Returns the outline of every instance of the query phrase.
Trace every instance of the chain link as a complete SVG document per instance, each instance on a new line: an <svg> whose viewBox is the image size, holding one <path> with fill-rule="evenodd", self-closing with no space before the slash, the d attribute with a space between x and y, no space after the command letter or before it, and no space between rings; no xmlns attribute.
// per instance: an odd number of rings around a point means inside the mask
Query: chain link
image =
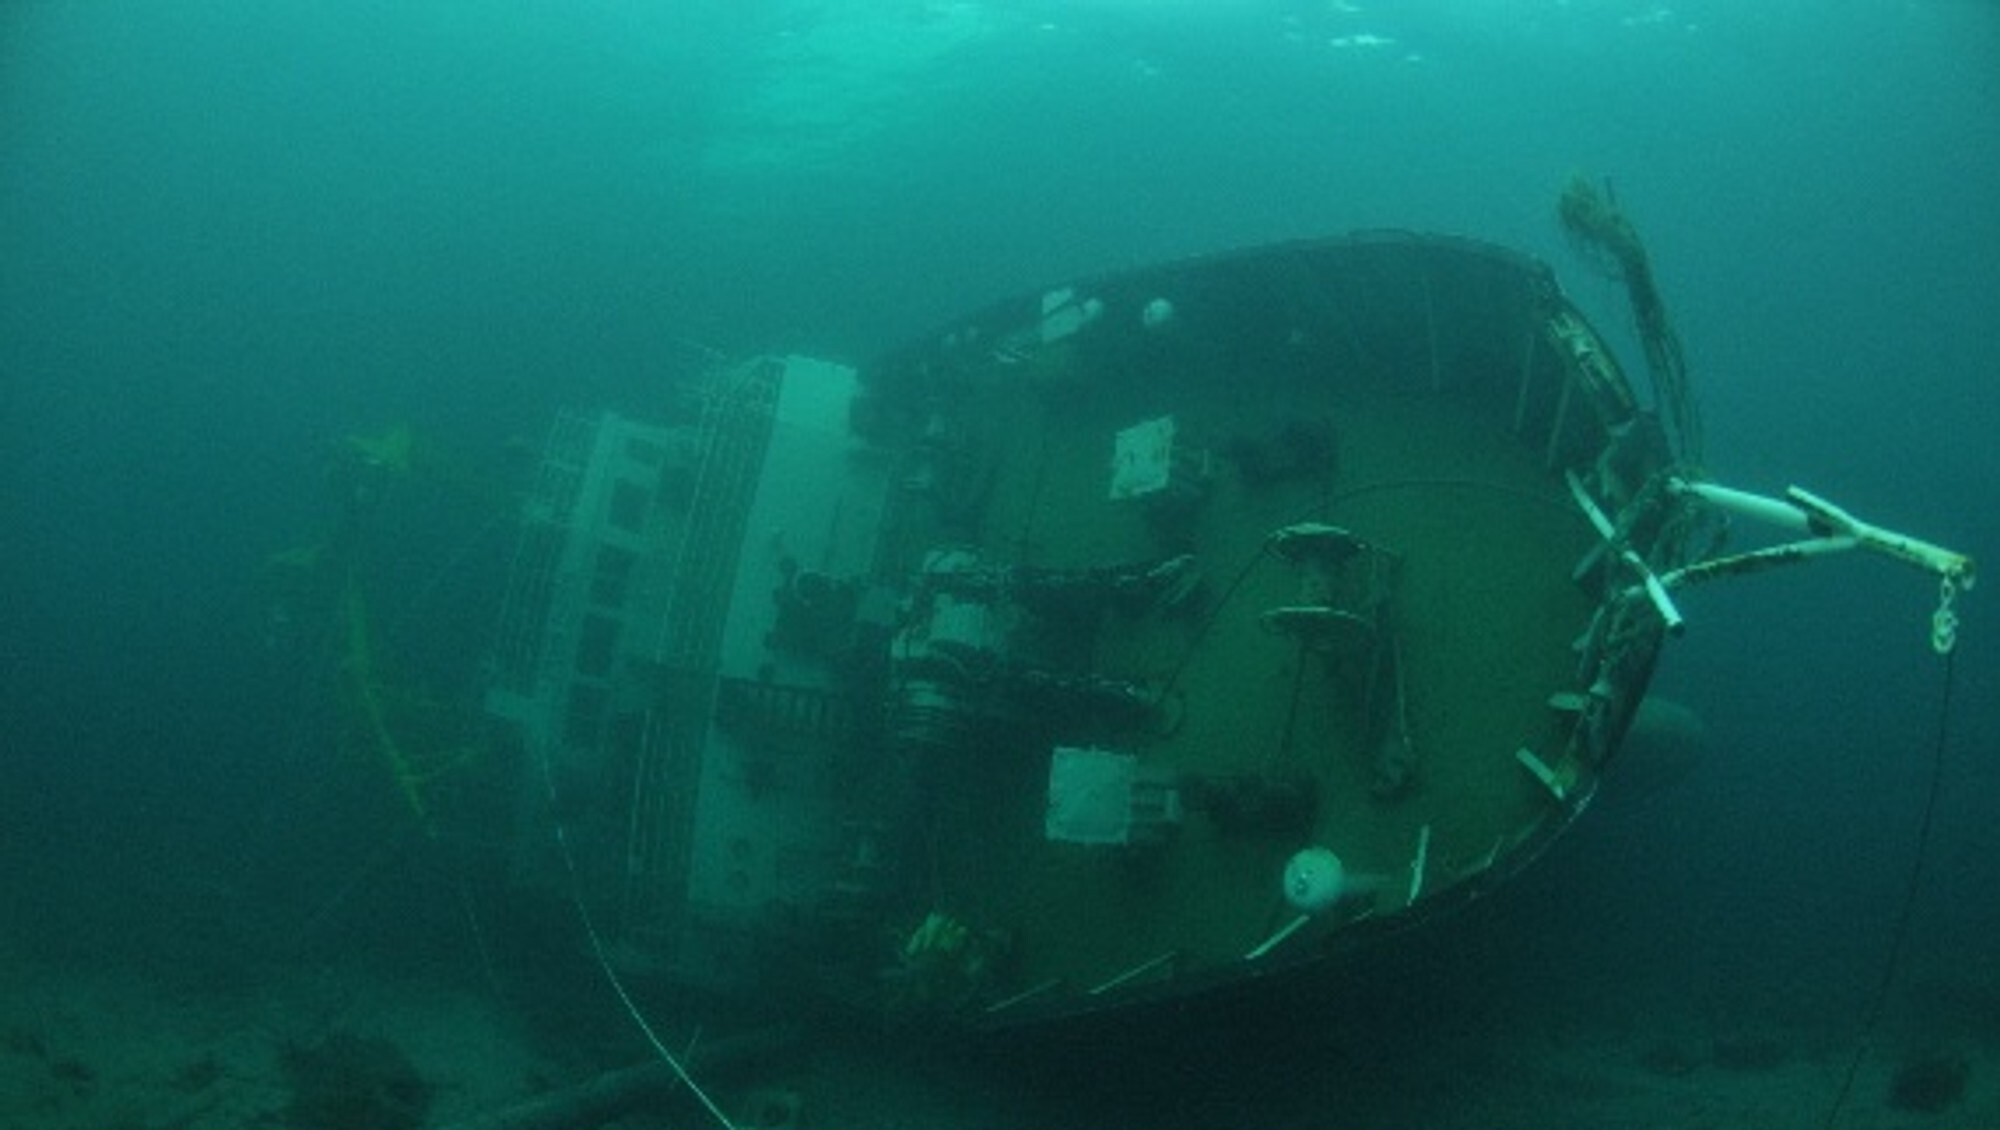
<svg viewBox="0 0 2000 1130"><path fill-rule="evenodd" d="M1954 607L1958 591L1958 587L1951 576L1940 578L1939 603L1931 618L1931 645L1938 655L1948 655L1954 650L1958 634L1959 618Z"/></svg>

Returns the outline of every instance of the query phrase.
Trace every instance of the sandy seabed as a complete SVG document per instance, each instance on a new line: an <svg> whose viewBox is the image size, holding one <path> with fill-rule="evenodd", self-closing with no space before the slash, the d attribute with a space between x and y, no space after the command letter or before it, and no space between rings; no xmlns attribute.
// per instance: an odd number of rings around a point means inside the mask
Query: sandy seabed
<svg viewBox="0 0 2000 1130"><path fill-rule="evenodd" d="M1289 1064L1283 1082L1171 1068L1102 1088L1078 1083L1092 1072L1019 1077L1013 1065L937 1060L903 1046L808 1038L791 1055L716 1092L743 1127L893 1130L938 1128L1078 1130L1237 1126L1473 1130L1596 1128L1635 1130L1803 1130L1824 1125L1853 1044L1774 1026L1719 1037L1624 1019L1572 1017L1528 1019L1503 1034L1479 1019L1439 1022L1435 1039L1368 1050L1337 1043L1318 1067ZM593 1052L537 1032L490 994L337 965L291 971L226 988L173 986L139 970L0 959L0 1128L26 1130L207 1130L297 1127L284 1052L341 1033L394 1045L422 1078L429 1097L425 1126L448 1127L628 1062L588 1062ZM1966 1066L1964 1092L1936 1113L1899 1109L1890 1101L1898 1060L1886 1051L1866 1057L1838 1126L1852 1130L1982 1130L2000 1125L2000 1048L1963 1038L1943 1047L1947 1060ZM669 1112L628 1114L618 1127L695 1127L710 1121L682 1100Z"/></svg>

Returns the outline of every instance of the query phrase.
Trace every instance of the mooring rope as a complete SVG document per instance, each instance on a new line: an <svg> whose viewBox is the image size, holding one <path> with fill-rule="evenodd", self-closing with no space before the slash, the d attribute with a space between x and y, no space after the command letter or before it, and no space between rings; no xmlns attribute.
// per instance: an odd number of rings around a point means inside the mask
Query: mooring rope
<svg viewBox="0 0 2000 1130"><path fill-rule="evenodd" d="M569 881L569 894L589 941L593 958L624 1009L653 1050L695 1097L723 1130L738 1130L733 1122L689 1072L682 1059L669 1049L642 1011L610 961L602 938L583 896L581 879L565 826L556 813L560 812L552 768L546 748L542 748L538 759L550 805L551 823Z"/></svg>
<svg viewBox="0 0 2000 1130"><path fill-rule="evenodd" d="M1861 1035L1847 1064L1838 1091L1822 1125L1824 1130L1831 1130L1844 1111L1860 1067L1871 1048L1901 966L1926 866L1936 807L1941 790L1955 672L1954 651L1944 651L1945 670L1928 785L1916 842L1915 856L1908 875L1881 975L1865 1015Z"/></svg>

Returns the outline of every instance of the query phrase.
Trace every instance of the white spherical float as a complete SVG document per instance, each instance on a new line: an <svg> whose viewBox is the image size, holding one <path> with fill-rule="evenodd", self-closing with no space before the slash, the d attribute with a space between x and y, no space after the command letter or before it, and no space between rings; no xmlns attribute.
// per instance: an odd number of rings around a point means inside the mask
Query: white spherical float
<svg viewBox="0 0 2000 1130"><path fill-rule="evenodd" d="M1391 876L1360 874L1349 871L1337 854L1323 846L1311 846L1296 853L1287 861L1282 881L1285 898L1294 909L1304 915L1322 914L1334 908L1347 899L1368 896L1395 886L1395 881Z"/></svg>
<svg viewBox="0 0 2000 1130"><path fill-rule="evenodd" d="M1284 870L1283 887L1286 899L1294 909L1306 914L1321 913L1337 905L1345 892L1345 868L1339 857L1329 849L1316 846L1301 850L1291 857Z"/></svg>
<svg viewBox="0 0 2000 1130"><path fill-rule="evenodd" d="M1160 331L1173 322L1176 313L1173 304L1165 297L1155 297L1144 306L1141 313L1141 320L1143 328L1150 332Z"/></svg>

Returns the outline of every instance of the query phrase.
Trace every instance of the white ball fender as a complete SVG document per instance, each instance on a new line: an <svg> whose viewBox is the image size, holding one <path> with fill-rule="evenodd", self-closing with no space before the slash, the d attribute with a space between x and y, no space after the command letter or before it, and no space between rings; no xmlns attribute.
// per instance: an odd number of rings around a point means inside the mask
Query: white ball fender
<svg viewBox="0 0 2000 1130"><path fill-rule="evenodd" d="M1304 914L1321 913L1335 906L1346 891L1345 868L1338 856L1327 848L1314 846L1304 849L1293 855L1286 865L1283 878L1284 895L1292 907Z"/></svg>

